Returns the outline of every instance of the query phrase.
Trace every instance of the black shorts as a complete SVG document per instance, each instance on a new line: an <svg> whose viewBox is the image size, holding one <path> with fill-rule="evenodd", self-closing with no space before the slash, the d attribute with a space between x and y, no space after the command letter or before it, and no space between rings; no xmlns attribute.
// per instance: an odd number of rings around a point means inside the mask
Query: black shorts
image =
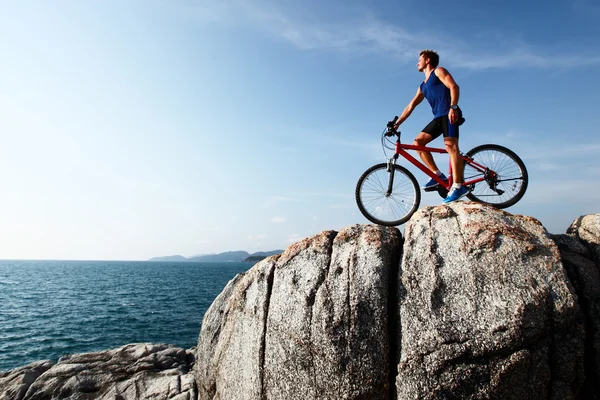
<svg viewBox="0 0 600 400"><path fill-rule="evenodd" d="M449 137L458 139L459 135L459 127L460 123L450 124L448 116L444 115L445 116L438 117L432 120L422 131L431 135L434 139L438 137L443 134L444 138ZM461 116L459 116L460 121Z"/></svg>

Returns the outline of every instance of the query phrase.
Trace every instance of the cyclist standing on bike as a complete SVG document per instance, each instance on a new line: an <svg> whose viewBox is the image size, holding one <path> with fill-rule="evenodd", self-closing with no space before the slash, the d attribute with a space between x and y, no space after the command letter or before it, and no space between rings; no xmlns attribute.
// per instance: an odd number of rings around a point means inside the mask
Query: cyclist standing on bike
<svg viewBox="0 0 600 400"><path fill-rule="evenodd" d="M458 142L459 136L459 127L464 121L461 110L458 106L459 96L459 87L446 69L438 66L439 62L439 55L434 50L422 50L417 65L418 71L424 73L425 79L418 89L415 96L404 110L394 126L396 130L410 115L417 105L421 103L423 99L427 99L432 108L434 118L415 139L413 144L419 146L425 146L443 133L445 146L449 155L453 174L453 185L443 203L449 203L457 200L469 193L469 189L462 185L464 181L464 166L460 157ZM439 170L430 152L424 151L417 151L427 167L443 180L447 180L446 176ZM439 183L432 178L424 185L424 190L428 191L436 189Z"/></svg>

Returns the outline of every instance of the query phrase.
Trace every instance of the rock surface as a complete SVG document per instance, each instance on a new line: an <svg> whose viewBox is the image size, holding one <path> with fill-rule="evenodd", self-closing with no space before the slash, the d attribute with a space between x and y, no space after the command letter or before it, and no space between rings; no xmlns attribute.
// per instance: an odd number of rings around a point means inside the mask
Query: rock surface
<svg viewBox="0 0 600 400"><path fill-rule="evenodd" d="M18 400L23 399L27 391L31 385L43 373L50 369L55 364L49 360L45 360L32 363L24 367L18 368L4 373L0 373L0 400Z"/></svg>
<svg viewBox="0 0 600 400"><path fill-rule="evenodd" d="M551 235L533 218L515 215L476 203L462 202L420 209L406 226L404 242L398 230L371 225L355 225L339 232L327 231L294 244L281 255L269 257L230 281L205 314L197 348L188 351L167 345L138 344L107 351L62 357L57 364L45 360L0 374L0 400L15 399L274 399L589 399L600 398L600 214L581 216L563 235Z"/></svg>
<svg viewBox="0 0 600 400"><path fill-rule="evenodd" d="M194 356L180 348L165 345L151 344L131 344L113 350L62 357L55 365L48 361L35 363L0 375L0 400L91 399L165 399L188 400L197 398L195 379L189 371Z"/></svg>
<svg viewBox="0 0 600 400"><path fill-rule="evenodd" d="M592 258L596 265L600 266L600 214L592 214L579 217L567 230L567 234L572 235L586 246L591 253Z"/></svg>
<svg viewBox="0 0 600 400"><path fill-rule="evenodd" d="M390 375L389 314L390 283L395 275L400 253L401 237L397 229L356 225L337 233L330 230L290 246L280 257L271 257L258 264L247 273L230 282L205 315L196 355L200 399L379 399L388 398L393 379Z"/></svg>
<svg viewBox="0 0 600 400"><path fill-rule="evenodd" d="M397 380L398 399L431 399L450 398L473 399L492 398L515 399L534 399L538 398L573 399L583 381L583 332L580 310L562 265L558 249L539 222L531 217L516 216L476 203L459 203L420 210L405 228L406 239L401 269L401 293L399 301L401 328L398 333L401 349Z"/></svg>
<svg viewBox="0 0 600 400"><path fill-rule="evenodd" d="M577 295L579 304L583 312L583 322L585 326L585 353L584 362L586 378L579 397L585 399L600 398L600 256L600 214L579 217L567 230L568 234L550 236L559 247L563 264Z"/></svg>

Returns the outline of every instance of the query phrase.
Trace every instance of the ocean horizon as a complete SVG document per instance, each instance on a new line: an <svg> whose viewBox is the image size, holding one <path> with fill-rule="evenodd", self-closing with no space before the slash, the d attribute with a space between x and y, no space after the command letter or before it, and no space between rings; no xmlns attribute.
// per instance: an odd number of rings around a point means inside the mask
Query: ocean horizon
<svg viewBox="0 0 600 400"><path fill-rule="evenodd" d="M35 361L49 359L55 362L63 355L114 349L129 343L149 342L170 344L187 349L196 345L204 313L230 279L252 267L253 262L131 261L38 260L0 260L0 372L23 366Z"/></svg>

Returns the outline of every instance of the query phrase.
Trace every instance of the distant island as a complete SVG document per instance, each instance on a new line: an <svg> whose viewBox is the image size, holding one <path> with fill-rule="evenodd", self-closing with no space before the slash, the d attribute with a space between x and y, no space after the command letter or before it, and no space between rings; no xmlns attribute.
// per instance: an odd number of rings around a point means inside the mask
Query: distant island
<svg viewBox="0 0 600 400"><path fill-rule="evenodd" d="M174 261L191 262L257 262L269 256L277 254L281 254L284 250L273 250L273 251L249 253L245 251L232 251L215 254L201 255L188 258L180 255L165 256L159 257L153 257L147 261L166 261L170 262Z"/></svg>

